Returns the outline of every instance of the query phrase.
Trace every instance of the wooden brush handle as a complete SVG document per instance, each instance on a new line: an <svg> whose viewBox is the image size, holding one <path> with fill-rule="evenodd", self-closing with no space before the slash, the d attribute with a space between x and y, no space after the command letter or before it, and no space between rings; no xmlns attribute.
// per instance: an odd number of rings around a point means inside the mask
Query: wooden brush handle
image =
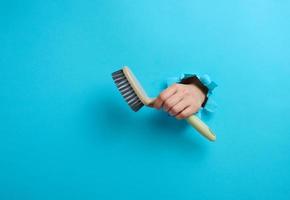
<svg viewBox="0 0 290 200"><path fill-rule="evenodd" d="M216 140L216 136L204 122L196 116L194 114L186 119L187 122L201 134L209 140L211 141L215 141ZM155 98L148 98L148 101L145 102L145 105L152 107L154 102L157 99Z"/></svg>
<svg viewBox="0 0 290 200"><path fill-rule="evenodd" d="M216 140L216 136L205 123L196 116L194 115L191 116L186 119L186 120L189 124L193 126L196 130L209 140L211 141L215 141Z"/></svg>

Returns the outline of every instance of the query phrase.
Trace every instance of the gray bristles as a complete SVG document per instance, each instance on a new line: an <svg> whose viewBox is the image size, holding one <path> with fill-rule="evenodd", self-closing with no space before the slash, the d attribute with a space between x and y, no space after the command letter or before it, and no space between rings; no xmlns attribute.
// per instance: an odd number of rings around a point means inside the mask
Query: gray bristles
<svg viewBox="0 0 290 200"><path fill-rule="evenodd" d="M122 70L119 70L112 73L112 77L117 87L121 94L133 111L135 111L135 112L142 108L144 105L136 94L131 86Z"/></svg>

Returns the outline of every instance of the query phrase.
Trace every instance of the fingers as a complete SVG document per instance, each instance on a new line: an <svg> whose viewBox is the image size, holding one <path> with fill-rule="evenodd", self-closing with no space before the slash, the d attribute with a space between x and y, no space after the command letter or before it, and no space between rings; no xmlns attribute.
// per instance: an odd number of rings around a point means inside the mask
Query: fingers
<svg viewBox="0 0 290 200"><path fill-rule="evenodd" d="M198 111L193 107L191 106L187 107L185 109L175 116L177 119L184 119L189 117Z"/></svg>
<svg viewBox="0 0 290 200"><path fill-rule="evenodd" d="M198 112L199 108L199 107L197 103L192 103L192 100L188 98L184 98L180 101L168 111L171 116L175 116L178 119L182 119L187 118L192 115Z"/></svg>
<svg viewBox="0 0 290 200"><path fill-rule="evenodd" d="M153 107L158 108L156 109L160 109L163 105L165 100L172 96L172 95L176 93L177 89L177 85L175 84L173 84L173 85L164 90L156 99L154 102Z"/></svg>
<svg viewBox="0 0 290 200"><path fill-rule="evenodd" d="M170 109L182 100L184 96L183 93L179 92L177 92L175 93L167 99L164 101L163 106L164 111L168 112Z"/></svg>
<svg viewBox="0 0 290 200"><path fill-rule="evenodd" d="M185 109L190 106L190 102L187 101L189 100L183 100L179 102L169 110L168 109L168 113L172 116L175 116L182 112Z"/></svg>
<svg viewBox="0 0 290 200"><path fill-rule="evenodd" d="M172 116L174 116L178 119L182 119L187 118L198 111L201 106L202 102L203 102L204 94L201 93L197 87L190 85L177 84L173 84L173 85L161 92L159 96L155 99L154 104L149 106L151 106L160 109L161 107Z"/></svg>

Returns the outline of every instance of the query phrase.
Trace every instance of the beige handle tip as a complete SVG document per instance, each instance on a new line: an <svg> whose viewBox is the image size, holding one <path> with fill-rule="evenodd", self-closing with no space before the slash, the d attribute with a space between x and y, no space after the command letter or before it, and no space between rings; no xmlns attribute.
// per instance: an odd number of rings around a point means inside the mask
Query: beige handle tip
<svg viewBox="0 0 290 200"><path fill-rule="evenodd" d="M197 117L197 116L193 115L191 116L186 119L188 123L194 127L198 132L209 140L211 141L215 141L216 140L216 136L210 128L201 120Z"/></svg>

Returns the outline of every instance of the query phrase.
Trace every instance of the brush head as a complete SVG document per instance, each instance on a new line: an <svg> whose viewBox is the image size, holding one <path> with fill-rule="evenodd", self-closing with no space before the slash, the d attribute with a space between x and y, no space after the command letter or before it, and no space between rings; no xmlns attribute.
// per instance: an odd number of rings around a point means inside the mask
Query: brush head
<svg viewBox="0 0 290 200"><path fill-rule="evenodd" d="M123 97L132 110L136 112L141 109L144 105L140 99L137 95L130 83L125 75L123 71L123 69L122 69L112 73L112 77L115 83L115 84Z"/></svg>

